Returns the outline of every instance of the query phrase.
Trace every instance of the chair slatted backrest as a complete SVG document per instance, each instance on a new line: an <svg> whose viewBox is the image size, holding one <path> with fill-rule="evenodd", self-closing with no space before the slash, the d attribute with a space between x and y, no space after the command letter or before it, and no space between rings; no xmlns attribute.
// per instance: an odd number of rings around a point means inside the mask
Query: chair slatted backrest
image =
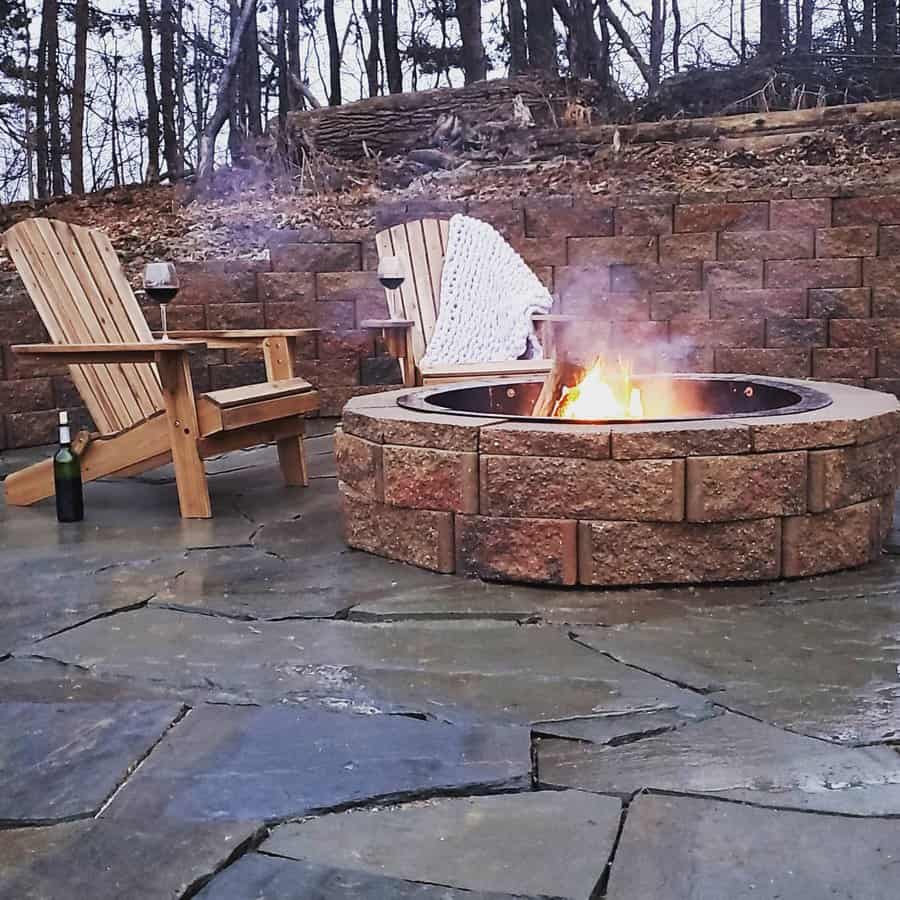
<svg viewBox="0 0 900 900"><path fill-rule="evenodd" d="M21 222L4 232L4 243L53 342L57 344L95 344L148 342L154 339L108 238L104 232L54 220L33 218ZM133 364L108 363L99 365L69 367L74 381L99 431L105 434L118 432L142 421L162 408L160 381L155 366L149 363Z"/></svg>
<svg viewBox="0 0 900 900"><path fill-rule="evenodd" d="M440 290L442 269L449 235L449 224L448 220L424 219L402 224L383 230L376 235L376 246L379 257L397 256L407 276L399 291L403 316L414 322L411 332L412 353L417 363L423 356L434 329L440 304Z"/></svg>

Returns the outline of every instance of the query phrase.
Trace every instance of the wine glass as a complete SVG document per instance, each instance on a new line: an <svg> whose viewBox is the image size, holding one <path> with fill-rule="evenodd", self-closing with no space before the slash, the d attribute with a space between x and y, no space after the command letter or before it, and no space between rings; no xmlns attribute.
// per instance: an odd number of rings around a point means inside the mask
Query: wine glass
<svg viewBox="0 0 900 900"><path fill-rule="evenodd" d="M167 304L177 295L179 288L179 282L174 263L165 261L155 261L146 264L143 273L143 282L146 295L152 300L160 305L162 332L162 340L168 340L166 313Z"/></svg>
<svg viewBox="0 0 900 900"><path fill-rule="evenodd" d="M399 257L393 256L384 256L379 259L378 272L378 279L388 292L388 303L390 316L393 320L401 318L401 307L399 290L405 279L406 275Z"/></svg>

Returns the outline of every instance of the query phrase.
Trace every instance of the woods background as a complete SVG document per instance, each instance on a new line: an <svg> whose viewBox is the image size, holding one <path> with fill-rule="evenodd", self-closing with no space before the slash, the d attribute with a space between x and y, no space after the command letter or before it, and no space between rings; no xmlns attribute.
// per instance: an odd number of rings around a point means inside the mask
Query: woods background
<svg viewBox="0 0 900 900"><path fill-rule="evenodd" d="M677 89L663 105L652 102L665 94L665 78L684 79L698 72L789 61L811 72L808 85L800 74L789 97L761 99L766 105L811 105L891 96L897 49L897 0L763 0L760 5L739 0L724 4L675 0L353 0L144 0L123 4L100 0L35 0L0 0L0 201L91 191L132 182L208 176L217 160L245 166L281 155L288 165L296 154L273 138L291 110L512 75L565 76L593 80L600 94L632 118L683 115ZM739 105L748 97L714 97L708 112Z"/></svg>

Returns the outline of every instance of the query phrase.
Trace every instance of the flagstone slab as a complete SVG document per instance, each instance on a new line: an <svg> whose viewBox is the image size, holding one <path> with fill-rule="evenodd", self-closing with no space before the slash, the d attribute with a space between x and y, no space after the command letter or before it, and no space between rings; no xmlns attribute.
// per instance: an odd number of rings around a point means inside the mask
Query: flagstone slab
<svg viewBox="0 0 900 900"><path fill-rule="evenodd" d="M435 882L473 891L494 891L585 900L590 897L611 855L619 826L621 807L619 799L569 790L482 797L440 799L393 807L334 814L278 827L260 848L262 852L328 865L334 862L336 847L347 868L414 881Z"/></svg>
<svg viewBox="0 0 900 900"><path fill-rule="evenodd" d="M624 796L646 789L741 799L758 804L855 813L862 815L900 813L900 755L889 747L846 748L787 732L737 715L728 714L616 747L543 739L537 745L539 782L545 786L574 788Z"/></svg>
<svg viewBox="0 0 900 900"><path fill-rule="evenodd" d="M790 730L845 743L872 743L900 737L900 646L897 623L900 618L900 589L885 593L843 601L831 600L791 607L732 610L720 609L711 614L612 629L578 628L579 639L601 651L675 681L715 693L713 700Z"/></svg>
<svg viewBox="0 0 900 900"><path fill-rule="evenodd" d="M310 567L302 561L285 560L252 547L231 549L190 551L182 563L180 572L155 594L150 605L215 614L244 619L325 618L333 617L353 604L353 595L345 589L337 590L315 578L310 578Z"/></svg>
<svg viewBox="0 0 900 900"><path fill-rule="evenodd" d="M98 676L86 670L47 659L10 657L0 662L0 702L12 701L41 703L115 701L130 700L156 700L174 697L174 692L163 688L124 677Z"/></svg>
<svg viewBox="0 0 900 900"><path fill-rule="evenodd" d="M121 823L99 819L37 828L0 830L0 896L16 900L134 900L141 897L157 900L177 900L192 886L211 875L254 837L258 829L254 823L193 823L186 825L171 822Z"/></svg>
<svg viewBox="0 0 900 900"><path fill-rule="evenodd" d="M585 588L577 591L490 582L478 582L432 575L429 584L411 587L402 584L395 590L374 598L362 598L350 612L350 619L361 621L387 621L444 618L479 618L531 620L578 625L612 626L692 616L721 607L734 608L757 606L796 605L825 600L850 600L883 595L900 595L900 559L884 558L863 568L807 578L751 584L591 590Z"/></svg>
<svg viewBox="0 0 900 900"><path fill-rule="evenodd" d="M606 896L611 900L806 900L883 900L897 896L897 869L900 864L900 820L823 816L686 797L640 796L631 804L613 865Z"/></svg>
<svg viewBox="0 0 900 900"><path fill-rule="evenodd" d="M181 705L169 702L89 703L9 703L0 704L0 822L45 823L88 815L100 808L130 771L150 750L181 712Z"/></svg>
<svg viewBox="0 0 900 900"><path fill-rule="evenodd" d="M572 640L557 628L486 622L399 623L391 625L367 625L343 621L243 622L160 609L143 609L86 625L40 643L41 656L83 667L100 676L127 676L159 686L182 689L186 698L203 698L229 702L317 701L340 706L386 711L416 711L450 721L488 720L526 723L582 715L680 708L695 710L708 704L703 697L611 660Z"/></svg>
<svg viewBox="0 0 900 900"><path fill-rule="evenodd" d="M281 705L262 707L205 706L192 711L166 737L118 793L104 814L109 818L147 821L158 818L192 821L225 819L274 821L375 798L395 798L451 791L485 791L518 788L530 784L531 761L528 729L512 726L453 726L402 716L364 715L328 712Z"/></svg>
<svg viewBox="0 0 900 900"><path fill-rule="evenodd" d="M249 853L219 874L196 895L197 900L327 900L528 900L515 895L464 891L440 885L415 883L373 874L330 866L267 856L259 853Z"/></svg>
<svg viewBox="0 0 900 900"><path fill-rule="evenodd" d="M21 556L0 549L0 655L98 616L137 606L146 601L178 570L178 562L173 560L143 560L119 563L113 554L90 560L81 560L76 555L52 555L48 557L25 554Z"/></svg>
<svg viewBox="0 0 900 900"><path fill-rule="evenodd" d="M710 703L690 707L634 712L602 716L582 717L539 723L533 727L533 732L540 736L557 737L603 745L618 745L692 725L723 712Z"/></svg>

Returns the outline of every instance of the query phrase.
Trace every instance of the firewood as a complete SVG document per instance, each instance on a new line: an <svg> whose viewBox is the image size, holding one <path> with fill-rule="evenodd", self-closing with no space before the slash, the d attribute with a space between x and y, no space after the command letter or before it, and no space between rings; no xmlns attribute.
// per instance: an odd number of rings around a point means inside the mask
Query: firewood
<svg viewBox="0 0 900 900"><path fill-rule="evenodd" d="M583 372L582 367L570 361L559 359L553 361L553 366L546 376L540 393L532 409L532 416L551 417L561 396L563 387L571 387L579 380Z"/></svg>

